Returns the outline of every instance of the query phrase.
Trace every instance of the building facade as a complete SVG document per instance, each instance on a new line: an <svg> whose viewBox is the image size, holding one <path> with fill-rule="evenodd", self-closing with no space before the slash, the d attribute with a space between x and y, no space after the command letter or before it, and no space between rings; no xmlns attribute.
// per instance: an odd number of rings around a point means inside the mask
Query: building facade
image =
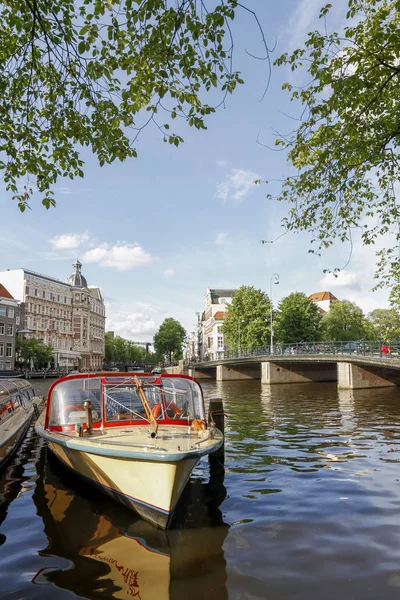
<svg viewBox="0 0 400 600"><path fill-rule="evenodd" d="M72 322L74 341L73 349L80 354L80 368L89 370L101 368L103 364L105 347L105 313L104 302L99 288L89 288L86 281L81 272L81 264L78 259L74 265L74 272L67 280L71 286L73 291L73 309Z"/></svg>
<svg viewBox="0 0 400 600"><path fill-rule="evenodd" d="M336 301L337 299L331 292L327 291L322 292L314 293L309 296L310 300L316 304L320 310L321 313L329 312L332 302Z"/></svg>
<svg viewBox="0 0 400 600"><path fill-rule="evenodd" d="M15 298L22 302L24 321L22 325L26 335L39 339L53 348L53 366L69 369L77 368L96 369L102 366L104 354L105 309L99 288L88 288L86 280L81 273L81 264L78 260L73 265L74 271L66 282L24 269L11 270L0 272L0 279Z"/></svg>
<svg viewBox="0 0 400 600"><path fill-rule="evenodd" d="M232 289L207 289L206 294L206 304L205 309L201 315L198 312L198 319L196 323L194 332L189 337L185 355L186 360L196 360L209 357L225 350L225 342L222 330L225 317L236 290Z"/></svg>
<svg viewBox="0 0 400 600"><path fill-rule="evenodd" d="M16 335L21 322L19 303L13 297L4 285L0 284L0 373L4 371L13 371L15 367Z"/></svg>

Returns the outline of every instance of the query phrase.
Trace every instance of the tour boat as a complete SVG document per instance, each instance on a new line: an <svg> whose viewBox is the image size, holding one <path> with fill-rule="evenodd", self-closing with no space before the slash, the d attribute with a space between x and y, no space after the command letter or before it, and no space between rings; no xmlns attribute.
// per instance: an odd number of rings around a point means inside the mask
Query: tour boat
<svg viewBox="0 0 400 600"><path fill-rule="evenodd" d="M163 529L170 524L177 503L194 468L202 456L216 452L223 445L223 435L212 422L207 427L202 390L198 382L189 376L164 374L106 372L68 376L55 382L49 390L46 409L35 425L37 433L48 441L49 449L71 470L138 513L143 518Z"/></svg>
<svg viewBox="0 0 400 600"><path fill-rule="evenodd" d="M26 381L21 379L5 378L0 378L0 468L12 455L22 440L30 424L35 413L35 408L31 401L34 396L34 392L32 386Z"/></svg>

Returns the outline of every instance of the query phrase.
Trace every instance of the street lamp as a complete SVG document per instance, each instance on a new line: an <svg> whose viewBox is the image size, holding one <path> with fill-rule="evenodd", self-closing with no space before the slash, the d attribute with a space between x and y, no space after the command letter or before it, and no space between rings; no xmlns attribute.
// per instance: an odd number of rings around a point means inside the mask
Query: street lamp
<svg viewBox="0 0 400 600"><path fill-rule="evenodd" d="M273 330L273 313L272 292L272 283L276 284L275 285L279 284L279 279L280 279L279 275L280 274L274 273L270 279L270 354L273 354L273 339L274 335Z"/></svg>

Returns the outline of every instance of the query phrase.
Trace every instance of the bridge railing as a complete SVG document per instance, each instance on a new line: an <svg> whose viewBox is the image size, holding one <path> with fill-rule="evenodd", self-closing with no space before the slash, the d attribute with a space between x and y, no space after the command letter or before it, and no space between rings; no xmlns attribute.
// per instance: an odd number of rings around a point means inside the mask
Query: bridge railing
<svg viewBox="0 0 400 600"><path fill-rule="evenodd" d="M249 358L263 356L268 357L291 356L342 355L372 357L386 359L400 358L400 340L387 345L376 341L351 341L331 342L306 342L286 344L274 344L272 351L270 346L257 346L250 348L241 348L234 350L227 349L213 353L206 354L202 356L194 357L184 361L186 365L241 358Z"/></svg>

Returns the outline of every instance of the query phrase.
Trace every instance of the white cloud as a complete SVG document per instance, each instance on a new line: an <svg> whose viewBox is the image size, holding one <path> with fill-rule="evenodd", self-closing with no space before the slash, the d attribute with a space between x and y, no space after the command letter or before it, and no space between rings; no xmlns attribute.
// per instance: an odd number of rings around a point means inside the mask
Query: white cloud
<svg viewBox="0 0 400 600"><path fill-rule="evenodd" d="M103 244L84 253L82 260L88 263L100 263L100 266L109 267L114 267L118 270L128 270L133 268L151 263L155 259L151 255L138 245L118 243L112 247L108 244Z"/></svg>
<svg viewBox="0 0 400 600"><path fill-rule="evenodd" d="M225 244L227 239L227 233L221 232L220 231L217 235L214 243L218 246L221 246Z"/></svg>
<svg viewBox="0 0 400 600"><path fill-rule="evenodd" d="M63 187L60 187L56 190L57 194L67 195L71 195L72 193L72 192L69 187L65 186L61 186Z"/></svg>
<svg viewBox="0 0 400 600"><path fill-rule="evenodd" d="M163 271L163 275L167 278L173 277L175 274L175 270L170 268Z"/></svg>
<svg viewBox="0 0 400 600"><path fill-rule="evenodd" d="M224 201L231 199L238 201L240 201L254 188L254 181L260 178L259 176L248 170L234 169L226 176L224 180L217 185L217 197Z"/></svg>
<svg viewBox="0 0 400 600"><path fill-rule="evenodd" d="M107 309L107 331L114 331L115 334L127 339L134 341L139 341L152 342L153 336L158 331L158 326L152 317L144 312L131 312L119 310L114 311L111 309Z"/></svg>
<svg viewBox="0 0 400 600"><path fill-rule="evenodd" d="M323 4L314 0L301 0L297 4L296 8L293 12L288 24L284 27L279 36L280 40L280 45L285 44L285 51L289 51L294 48L303 47L309 32L315 29L321 30L325 22L319 19L319 14ZM330 31L340 30L345 24L345 17L347 10L347 0L336 0L328 14L327 19L327 25Z"/></svg>
<svg viewBox="0 0 400 600"><path fill-rule="evenodd" d="M89 235L87 231L86 231L81 234L63 234L55 237L49 240L53 247L57 249L71 249L79 247L82 243L88 241Z"/></svg>
<svg viewBox="0 0 400 600"><path fill-rule="evenodd" d="M354 289L360 289L360 285L359 276L354 272L349 271L345 269L337 273L336 277L334 273L327 273L319 282L322 287L330 288L331 287L346 287Z"/></svg>

